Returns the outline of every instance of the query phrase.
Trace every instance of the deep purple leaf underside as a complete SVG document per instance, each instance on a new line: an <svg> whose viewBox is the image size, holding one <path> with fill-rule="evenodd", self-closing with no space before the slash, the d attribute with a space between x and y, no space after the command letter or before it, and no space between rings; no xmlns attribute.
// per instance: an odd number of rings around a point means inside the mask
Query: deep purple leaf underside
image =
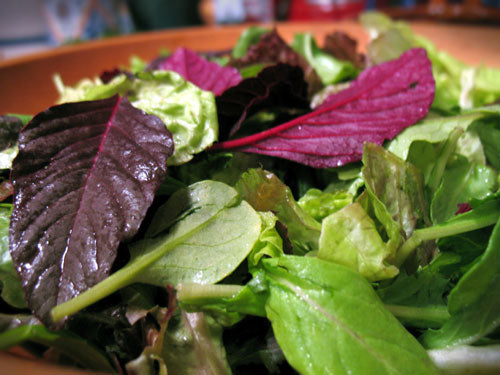
<svg viewBox="0 0 500 375"><path fill-rule="evenodd" d="M336 167L361 159L364 141L379 144L394 137L404 129L414 124L426 115L434 97L435 85L429 60L424 49L413 49L406 52L398 59L367 69L346 89L329 97L325 103L312 112L263 132L242 138L219 143L211 149L235 149L242 151L280 157L318 168Z"/></svg>
<svg viewBox="0 0 500 375"><path fill-rule="evenodd" d="M157 68L161 70L169 70L177 72L187 80L204 90L211 91L216 95L220 94L230 87L237 85L242 79L238 69L231 67L223 67L215 63L206 60L195 52L182 47L177 49L174 53L164 60Z"/></svg>
<svg viewBox="0 0 500 375"><path fill-rule="evenodd" d="M253 114L265 108L279 107L293 109L309 109L309 102L307 98L307 84L304 79L303 71L300 67L279 63L265 68L255 77L248 78L242 81L237 85L228 89L222 94L216 97L216 102L218 115L219 131L222 139L233 136L239 129L244 120Z"/></svg>
<svg viewBox="0 0 500 375"><path fill-rule="evenodd" d="M12 258L20 276L29 306L41 320L49 324L51 308L77 295L105 278L109 273L120 242L131 238L137 231L166 172L166 161L173 151L173 139L161 120L133 107L126 98L115 97L103 100L65 104L53 107L37 115L20 134L18 155L13 164L12 175L15 196L9 236Z"/></svg>

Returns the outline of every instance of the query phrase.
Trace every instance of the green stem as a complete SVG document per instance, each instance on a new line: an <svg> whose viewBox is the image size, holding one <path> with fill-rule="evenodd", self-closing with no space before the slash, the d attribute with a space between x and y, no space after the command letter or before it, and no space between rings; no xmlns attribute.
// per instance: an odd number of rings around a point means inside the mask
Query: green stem
<svg viewBox="0 0 500 375"><path fill-rule="evenodd" d="M176 287L177 293L177 298L179 302L188 304L194 301L198 302L201 300L209 300L223 298L234 298L243 288L243 286L237 285L222 284L210 285L191 283L187 283L185 284L180 284Z"/></svg>
<svg viewBox="0 0 500 375"><path fill-rule="evenodd" d="M499 220L500 214L497 210L486 210L485 214L479 215L473 210L460 215L443 224L439 224L434 226L415 230L412 236L408 238L398 251L395 263L397 266L401 266L407 258L414 250L420 246L422 242L455 235L483 228L494 224ZM481 206L477 210L481 210Z"/></svg>
<svg viewBox="0 0 500 375"><path fill-rule="evenodd" d="M58 322L65 317L73 314L108 296L122 288L135 282L137 277L142 271L162 257L168 251L184 240L184 235L174 240L162 243L149 252L131 261L123 268L119 270L81 294L70 300L54 307L51 312L52 318L54 322Z"/></svg>
<svg viewBox="0 0 500 375"><path fill-rule="evenodd" d="M386 307L393 315L404 323L408 322L413 326L427 328L439 328L451 317L446 306L419 307L385 304Z"/></svg>

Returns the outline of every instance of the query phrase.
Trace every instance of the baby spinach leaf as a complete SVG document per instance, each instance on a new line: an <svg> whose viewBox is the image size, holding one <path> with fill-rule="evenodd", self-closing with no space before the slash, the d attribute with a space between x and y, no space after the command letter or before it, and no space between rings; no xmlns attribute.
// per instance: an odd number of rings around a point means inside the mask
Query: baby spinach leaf
<svg viewBox="0 0 500 375"><path fill-rule="evenodd" d="M10 217L12 210L12 205L8 204L1 204L0 207L0 278L1 296L4 301L17 308L26 308L26 302L19 277L13 265L12 259L9 250L9 241L8 237Z"/></svg>
<svg viewBox="0 0 500 375"><path fill-rule="evenodd" d="M483 298L482 295L492 288L491 282L496 276L500 281L500 219L495 226L489 240L488 246L477 262L472 267L459 281L455 287L450 293L448 300L448 307L451 313L455 313Z"/></svg>
<svg viewBox="0 0 500 375"><path fill-rule="evenodd" d="M160 119L135 108L125 99L117 96L109 99L59 105L38 114L21 132L19 140L20 151L13 164L12 179L15 195L9 235L11 256L22 281L28 305L46 324L51 322L49 313L52 307L77 295L108 276L120 242L128 240L136 233L166 172L166 161L173 151L172 137Z"/></svg>
<svg viewBox="0 0 500 375"><path fill-rule="evenodd" d="M128 264L78 297L52 309L52 317L56 322L65 316L76 312L125 286L139 281L154 285L162 286L166 284L191 283L215 283L234 271L250 252L259 237L261 229L261 219L248 203L240 199L237 193L232 187L216 181L203 181L176 192L156 214L147 235L156 237L142 240L131 245L131 259Z"/></svg>
<svg viewBox="0 0 500 375"><path fill-rule="evenodd" d="M482 290L478 290L478 299L458 312L452 314L451 318L438 330L427 330L419 339L427 349L435 349L475 343L482 338L495 331L500 326L500 309L498 309L498 302L500 299L500 277L497 272L489 281L483 294L480 294Z"/></svg>
<svg viewBox="0 0 500 375"><path fill-rule="evenodd" d="M372 374L406 374L408 370L420 374L438 374L437 370L416 340L394 317L383 305L368 282L356 272L341 265L311 257L283 256L283 257L262 261L268 283L269 297L266 303L266 312L271 323L277 340L288 362L302 374L334 373L339 374L361 373Z"/></svg>
<svg viewBox="0 0 500 375"><path fill-rule="evenodd" d="M498 120L494 119L482 119L472 125L471 129L476 132L479 136L483 145L486 156L488 161L497 171L500 170L500 126Z"/></svg>
<svg viewBox="0 0 500 375"><path fill-rule="evenodd" d="M158 212L151 225L150 235L155 235L165 226L172 226L167 234L135 243L130 246L131 258L129 268L135 263L148 262L147 271L136 275L134 280L154 285L177 284L187 282L206 284L216 283L231 273L248 255L258 238L261 230L261 219L248 203L239 199L235 190L227 185L213 181L203 181L174 194L167 204ZM154 263L149 261L156 257Z"/></svg>

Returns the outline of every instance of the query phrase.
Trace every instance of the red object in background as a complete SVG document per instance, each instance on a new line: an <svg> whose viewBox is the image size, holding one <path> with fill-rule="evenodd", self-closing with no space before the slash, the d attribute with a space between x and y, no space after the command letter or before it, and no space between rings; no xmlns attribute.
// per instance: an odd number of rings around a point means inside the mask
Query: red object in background
<svg viewBox="0 0 500 375"><path fill-rule="evenodd" d="M331 20L352 17L356 16L365 9L365 0L291 0L289 9L288 20L292 21L321 20Z"/></svg>

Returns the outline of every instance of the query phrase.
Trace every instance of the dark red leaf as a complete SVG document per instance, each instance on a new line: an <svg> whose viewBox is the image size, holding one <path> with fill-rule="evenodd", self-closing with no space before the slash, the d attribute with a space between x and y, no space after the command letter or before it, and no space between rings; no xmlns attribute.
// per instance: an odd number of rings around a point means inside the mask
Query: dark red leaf
<svg viewBox="0 0 500 375"><path fill-rule="evenodd" d="M309 109L309 102L307 98L307 83L304 81L302 69L298 67L280 63L276 65L270 66L264 69L255 77L245 79L236 86L230 88L221 95L216 98L220 135L222 139L232 136L238 131L243 121L251 115L265 108L270 108L277 107L295 109Z"/></svg>
<svg viewBox="0 0 500 375"><path fill-rule="evenodd" d="M0 187L0 202L1 202L13 195L13 186L10 180L5 180L1 182Z"/></svg>
<svg viewBox="0 0 500 375"><path fill-rule="evenodd" d="M243 58L231 60L230 65L240 68L255 64L271 64L284 63L301 67L304 73L305 80L308 84L308 90L309 94L314 93L319 90L322 86L321 80L315 71L303 56L298 53L283 40L276 30L262 35L258 43L249 47L247 52Z"/></svg>
<svg viewBox="0 0 500 375"><path fill-rule="evenodd" d="M337 31L326 35L323 49L327 52L331 54L338 59L352 62L358 69L364 69L366 61L364 54L358 52L357 47L357 41L345 33L341 31Z"/></svg>
<svg viewBox="0 0 500 375"><path fill-rule="evenodd" d="M350 87L329 97L324 103L314 111L271 129L246 137L215 144L211 149L234 149L241 151L280 157L318 168L335 167L361 159L364 142L382 144L384 140L391 139L405 128L412 125L426 115L433 99L435 86L429 60L424 49L412 49L403 54L400 58L363 71Z"/></svg>
<svg viewBox="0 0 500 375"><path fill-rule="evenodd" d="M19 153L13 163L12 178L15 196L9 236L12 258L20 276L29 306L42 321L50 323L49 313L52 307L74 297L105 278L109 273L120 242L131 238L137 231L166 172L166 161L173 151L173 139L161 120L133 107L126 98L115 97L103 100L65 104L53 107L37 115L21 132L19 140Z"/></svg>
<svg viewBox="0 0 500 375"><path fill-rule="evenodd" d="M467 212L471 210L472 210L472 208L469 203L459 203L457 206L457 211L455 212L455 216L456 215Z"/></svg>
<svg viewBox="0 0 500 375"><path fill-rule="evenodd" d="M178 48L175 52L164 60L157 68L161 70L169 70L177 72L186 79L204 90L211 91L216 95L220 94L230 87L237 85L242 79L238 70L232 67L223 67L213 62L208 61L196 53L188 49L182 48Z"/></svg>

